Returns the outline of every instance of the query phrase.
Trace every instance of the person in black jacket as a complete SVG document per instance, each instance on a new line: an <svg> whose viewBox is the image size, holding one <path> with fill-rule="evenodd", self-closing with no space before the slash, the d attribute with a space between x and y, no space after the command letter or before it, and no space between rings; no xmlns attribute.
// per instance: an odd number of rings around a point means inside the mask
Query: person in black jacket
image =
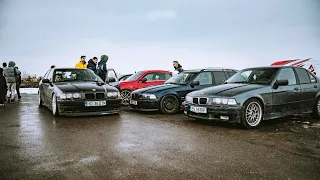
<svg viewBox="0 0 320 180"><path fill-rule="evenodd" d="M3 74L3 70L4 69L0 68L0 107L5 105L4 104L4 103L7 90L7 85L6 80Z"/></svg>
<svg viewBox="0 0 320 180"><path fill-rule="evenodd" d="M97 68L98 58L97 57L93 57L93 59L90 59L88 62L87 68L92 70L96 73L94 74L97 74Z"/></svg>

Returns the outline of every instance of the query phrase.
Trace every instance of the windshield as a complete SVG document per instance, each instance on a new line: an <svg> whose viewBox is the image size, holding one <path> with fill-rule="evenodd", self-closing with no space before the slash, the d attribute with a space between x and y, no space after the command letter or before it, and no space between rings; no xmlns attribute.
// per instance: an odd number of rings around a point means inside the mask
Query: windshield
<svg viewBox="0 0 320 180"><path fill-rule="evenodd" d="M166 84L180 84L182 85L187 84L195 77L197 73L185 72L181 72L183 73L177 74L173 76L164 83Z"/></svg>
<svg viewBox="0 0 320 180"><path fill-rule="evenodd" d="M125 81L134 81L138 79L143 73L143 71L140 71L136 73L127 78Z"/></svg>
<svg viewBox="0 0 320 180"><path fill-rule="evenodd" d="M253 69L249 69L243 70L239 72L227 80L226 83L241 83L260 84L266 84L264 85L270 84L278 70L280 69L278 68L257 68Z"/></svg>
<svg viewBox="0 0 320 180"><path fill-rule="evenodd" d="M91 70L87 69L57 69L59 70L55 70L53 77L54 82L64 82L77 81L81 81L98 82L102 82L104 81Z"/></svg>

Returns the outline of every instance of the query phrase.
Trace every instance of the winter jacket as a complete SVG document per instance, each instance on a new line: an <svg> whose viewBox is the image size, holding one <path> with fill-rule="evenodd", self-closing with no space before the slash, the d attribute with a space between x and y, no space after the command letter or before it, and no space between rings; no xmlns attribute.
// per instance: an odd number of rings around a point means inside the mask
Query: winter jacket
<svg viewBox="0 0 320 180"><path fill-rule="evenodd" d="M6 80L3 74L3 70L4 69L0 68L0 88L3 89L7 89L7 85Z"/></svg>
<svg viewBox="0 0 320 180"><path fill-rule="evenodd" d="M97 64L94 63L92 59L91 58L88 62L87 68L93 70L96 74L97 70Z"/></svg>
<svg viewBox="0 0 320 180"><path fill-rule="evenodd" d="M4 73L3 73L7 83L17 83L17 78L19 74L20 76L21 72L15 67L15 63L12 61L10 61L8 67L6 68L4 68Z"/></svg>
<svg viewBox="0 0 320 180"><path fill-rule="evenodd" d="M107 64L108 58L108 56L106 55L102 55L100 59L101 59L99 63L98 64L97 74L103 79L106 77L108 72L106 62Z"/></svg>
<svg viewBox="0 0 320 180"><path fill-rule="evenodd" d="M180 73L184 71L185 70L181 67L177 67L179 68L174 69Z"/></svg>
<svg viewBox="0 0 320 180"><path fill-rule="evenodd" d="M87 68L87 63L83 64L80 60L76 65L75 67L78 68Z"/></svg>

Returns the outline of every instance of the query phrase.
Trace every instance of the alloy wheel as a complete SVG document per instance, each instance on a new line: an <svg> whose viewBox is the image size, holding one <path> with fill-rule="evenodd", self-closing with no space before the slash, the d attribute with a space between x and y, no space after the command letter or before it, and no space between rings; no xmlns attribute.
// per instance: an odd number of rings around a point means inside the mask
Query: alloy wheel
<svg viewBox="0 0 320 180"><path fill-rule="evenodd" d="M254 101L249 104L248 105L245 112L245 117L248 124L252 127L253 127L257 126L260 122L262 118L262 109L259 103L258 103Z"/></svg>
<svg viewBox="0 0 320 180"><path fill-rule="evenodd" d="M172 98L171 97L167 97L164 101L164 107L168 110L172 110L174 107L174 102Z"/></svg>
<svg viewBox="0 0 320 180"><path fill-rule="evenodd" d="M120 92L120 95L122 99L122 104L125 105L129 105L129 103L131 91L127 90L124 90Z"/></svg>

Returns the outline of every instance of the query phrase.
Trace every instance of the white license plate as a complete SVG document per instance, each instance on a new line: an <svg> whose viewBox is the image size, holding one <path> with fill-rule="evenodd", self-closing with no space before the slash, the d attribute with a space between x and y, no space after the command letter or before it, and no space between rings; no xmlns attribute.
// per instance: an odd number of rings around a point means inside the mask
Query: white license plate
<svg viewBox="0 0 320 180"><path fill-rule="evenodd" d="M223 120L229 120L229 117L227 116L220 116L220 119Z"/></svg>
<svg viewBox="0 0 320 180"><path fill-rule="evenodd" d="M205 107L200 107L190 106L190 111L197 113L207 113L207 108Z"/></svg>
<svg viewBox="0 0 320 180"><path fill-rule="evenodd" d="M130 104L135 105L137 105L137 101L133 100L130 100Z"/></svg>
<svg viewBox="0 0 320 180"><path fill-rule="evenodd" d="M106 106L106 101L85 101L85 105L86 107L99 106Z"/></svg>

